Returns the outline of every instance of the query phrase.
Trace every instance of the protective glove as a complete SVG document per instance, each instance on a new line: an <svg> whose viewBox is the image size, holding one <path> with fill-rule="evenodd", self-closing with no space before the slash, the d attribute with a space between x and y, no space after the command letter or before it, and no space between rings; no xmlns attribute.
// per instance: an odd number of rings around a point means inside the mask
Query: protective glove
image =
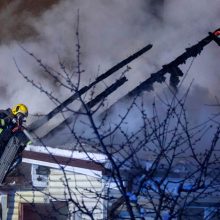
<svg viewBox="0 0 220 220"><path fill-rule="evenodd" d="M19 125L15 126L12 130L13 133L20 131L23 131L24 127L22 126Z"/></svg>

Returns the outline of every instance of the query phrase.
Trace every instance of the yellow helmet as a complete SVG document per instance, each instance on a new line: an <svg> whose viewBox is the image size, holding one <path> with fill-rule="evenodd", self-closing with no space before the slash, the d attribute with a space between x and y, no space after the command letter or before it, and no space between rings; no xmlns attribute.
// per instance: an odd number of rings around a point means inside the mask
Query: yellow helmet
<svg viewBox="0 0 220 220"><path fill-rule="evenodd" d="M19 113L22 113L26 118L28 115L28 109L26 105L22 104L18 104L16 105L12 108L12 112L15 116Z"/></svg>

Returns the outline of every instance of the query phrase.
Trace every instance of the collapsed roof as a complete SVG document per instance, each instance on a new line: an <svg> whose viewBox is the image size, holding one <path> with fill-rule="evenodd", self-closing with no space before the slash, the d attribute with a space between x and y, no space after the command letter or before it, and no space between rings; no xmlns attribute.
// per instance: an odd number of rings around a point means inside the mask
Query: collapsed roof
<svg viewBox="0 0 220 220"><path fill-rule="evenodd" d="M57 107L47 114L40 117L29 125L30 132L40 138L45 145L50 146L61 146L61 144L63 148L72 148L72 143L74 142L74 138L71 130L74 126L75 120L78 116L77 114L73 114L73 112L68 111L75 100L80 96L85 93L98 83L128 64L129 63L151 49L153 45L148 45L126 59L120 62L104 73L98 77L97 77L95 81L84 87L79 90L66 100L58 105ZM168 73L171 86L175 89L177 89L180 80L179 78L183 76L183 73L179 67L179 65L183 64L191 57L195 57L200 54L206 45L213 41L220 46L219 29L212 33L211 33L203 39L191 47L186 49L186 51L171 62L167 64L162 66L160 70L156 72L151 74L149 78L142 82L126 95L122 97L115 103L108 109L110 109L118 103L123 101L124 99L140 95L143 91L151 91L153 88L153 84L157 82L162 84L166 79ZM99 103L125 83L127 80L125 76L121 76L118 80L105 90L98 95L92 100L87 103L87 107L92 108Z"/></svg>

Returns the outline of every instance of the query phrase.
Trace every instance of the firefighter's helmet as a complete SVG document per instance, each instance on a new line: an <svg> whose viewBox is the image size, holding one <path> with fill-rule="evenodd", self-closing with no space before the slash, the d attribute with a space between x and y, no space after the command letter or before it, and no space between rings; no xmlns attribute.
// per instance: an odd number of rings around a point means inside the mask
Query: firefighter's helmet
<svg viewBox="0 0 220 220"><path fill-rule="evenodd" d="M26 118L28 115L28 109L26 105L22 104L19 104L15 105L12 109L12 113L16 116L20 113L24 115Z"/></svg>

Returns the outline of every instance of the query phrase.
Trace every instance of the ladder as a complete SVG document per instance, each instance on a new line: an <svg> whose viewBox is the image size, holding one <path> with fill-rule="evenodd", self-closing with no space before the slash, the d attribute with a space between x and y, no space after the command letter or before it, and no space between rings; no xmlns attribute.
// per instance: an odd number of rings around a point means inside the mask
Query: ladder
<svg viewBox="0 0 220 220"><path fill-rule="evenodd" d="M29 141L34 139L30 136L30 135L26 129L25 129L21 132L19 132L10 138L8 142L0 159L0 184L2 184L12 165L18 153L22 152Z"/></svg>
<svg viewBox="0 0 220 220"><path fill-rule="evenodd" d="M9 169L12 163L15 158L18 151L20 147L20 142L17 136L12 136L5 148L5 149L0 159L0 184L2 184Z"/></svg>

